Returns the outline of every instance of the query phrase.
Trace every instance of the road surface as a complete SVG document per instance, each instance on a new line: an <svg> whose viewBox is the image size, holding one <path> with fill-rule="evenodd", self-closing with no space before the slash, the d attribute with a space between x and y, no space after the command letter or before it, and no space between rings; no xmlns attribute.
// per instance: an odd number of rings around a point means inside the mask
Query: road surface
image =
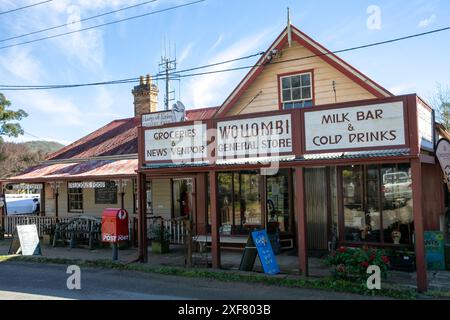
<svg viewBox="0 0 450 320"><path fill-rule="evenodd" d="M189 300L194 299L207 300L211 299L218 300L264 300L279 299L286 300L309 299L352 299L368 299L365 297L351 294L327 292L318 290L278 287L259 284L242 283L193 278L170 276L148 273L108 269L81 268L81 290L69 290L66 283L68 278L72 274L66 274L67 266L63 265L43 264L12 262L0 263L0 299L83 299L114 300L118 299L149 300Z"/></svg>

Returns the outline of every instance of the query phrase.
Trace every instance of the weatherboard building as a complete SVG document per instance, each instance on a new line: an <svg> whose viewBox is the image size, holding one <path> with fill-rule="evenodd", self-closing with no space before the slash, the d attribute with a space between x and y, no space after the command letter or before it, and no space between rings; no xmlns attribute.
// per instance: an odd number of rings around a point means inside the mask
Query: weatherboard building
<svg viewBox="0 0 450 320"><path fill-rule="evenodd" d="M338 246L364 246L414 250L416 255L417 281L419 291L427 290L424 232L443 230L446 191L444 187L442 171L435 157L435 146L438 139L449 135L443 127L435 123L433 109L417 95L396 96L332 53L296 28L291 26L283 31L220 106L211 108L187 110L182 122L161 121L163 114L156 112L157 90L148 76L133 91L135 99L135 117L114 121L48 157L42 164L8 180L8 184L27 183L41 183L44 202L42 209L45 215L68 216L81 213L100 216L104 207L120 206L128 210L136 220L135 234L141 260L147 260L148 220L154 215L169 220L191 218L196 239L210 245L213 268L221 268L221 250L225 247L244 247L250 232L256 229L279 229L281 248L297 248L299 271L308 275L308 252L330 250Z"/></svg>

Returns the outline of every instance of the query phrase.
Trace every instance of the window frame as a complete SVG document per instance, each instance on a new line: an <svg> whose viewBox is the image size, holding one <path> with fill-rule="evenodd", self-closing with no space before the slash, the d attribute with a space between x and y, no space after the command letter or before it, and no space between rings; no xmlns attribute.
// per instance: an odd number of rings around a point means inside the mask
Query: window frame
<svg viewBox="0 0 450 320"><path fill-rule="evenodd" d="M312 100L312 105L304 108L308 108L316 106L315 105L315 93L314 73L314 69L311 69L307 70L303 70L280 74L277 75L278 98L279 106L279 110L290 110L284 108L284 103L291 103L308 101ZM309 99L304 99L294 100L286 101L288 102L283 101L283 91L282 82L283 78L286 78L296 76L301 76L306 74L310 74L310 80L311 86L310 84L311 98ZM302 88L301 86L300 89Z"/></svg>
<svg viewBox="0 0 450 320"><path fill-rule="evenodd" d="M67 209L69 213L83 213L84 211L84 195L83 188L69 188L69 181L66 186L67 188ZM81 209L71 209L71 205L70 196L75 194L76 195L81 195ZM79 189L82 191L79 193L71 193L70 190L72 189ZM76 182L81 182L79 181L73 181Z"/></svg>

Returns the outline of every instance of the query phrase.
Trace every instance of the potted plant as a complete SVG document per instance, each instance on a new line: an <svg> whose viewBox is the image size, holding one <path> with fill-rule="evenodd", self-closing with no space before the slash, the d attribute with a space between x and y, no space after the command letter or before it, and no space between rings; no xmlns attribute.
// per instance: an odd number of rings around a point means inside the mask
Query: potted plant
<svg viewBox="0 0 450 320"><path fill-rule="evenodd" d="M151 238L152 240L152 252L158 254L162 254L167 253L169 252L170 238L170 232L162 225L156 225L152 230Z"/></svg>

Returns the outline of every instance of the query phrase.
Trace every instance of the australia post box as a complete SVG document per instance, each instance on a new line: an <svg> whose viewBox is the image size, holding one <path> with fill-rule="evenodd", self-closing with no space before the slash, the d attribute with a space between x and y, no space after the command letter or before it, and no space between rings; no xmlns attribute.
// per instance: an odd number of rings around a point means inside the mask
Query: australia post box
<svg viewBox="0 0 450 320"><path fill-rule="evenodd" d="M102 233L102 242L116 243L129 240L128 217L128 213L126 210L118 208L108 208L103 210L102 217L102 225L101 229Z"/></svg>

